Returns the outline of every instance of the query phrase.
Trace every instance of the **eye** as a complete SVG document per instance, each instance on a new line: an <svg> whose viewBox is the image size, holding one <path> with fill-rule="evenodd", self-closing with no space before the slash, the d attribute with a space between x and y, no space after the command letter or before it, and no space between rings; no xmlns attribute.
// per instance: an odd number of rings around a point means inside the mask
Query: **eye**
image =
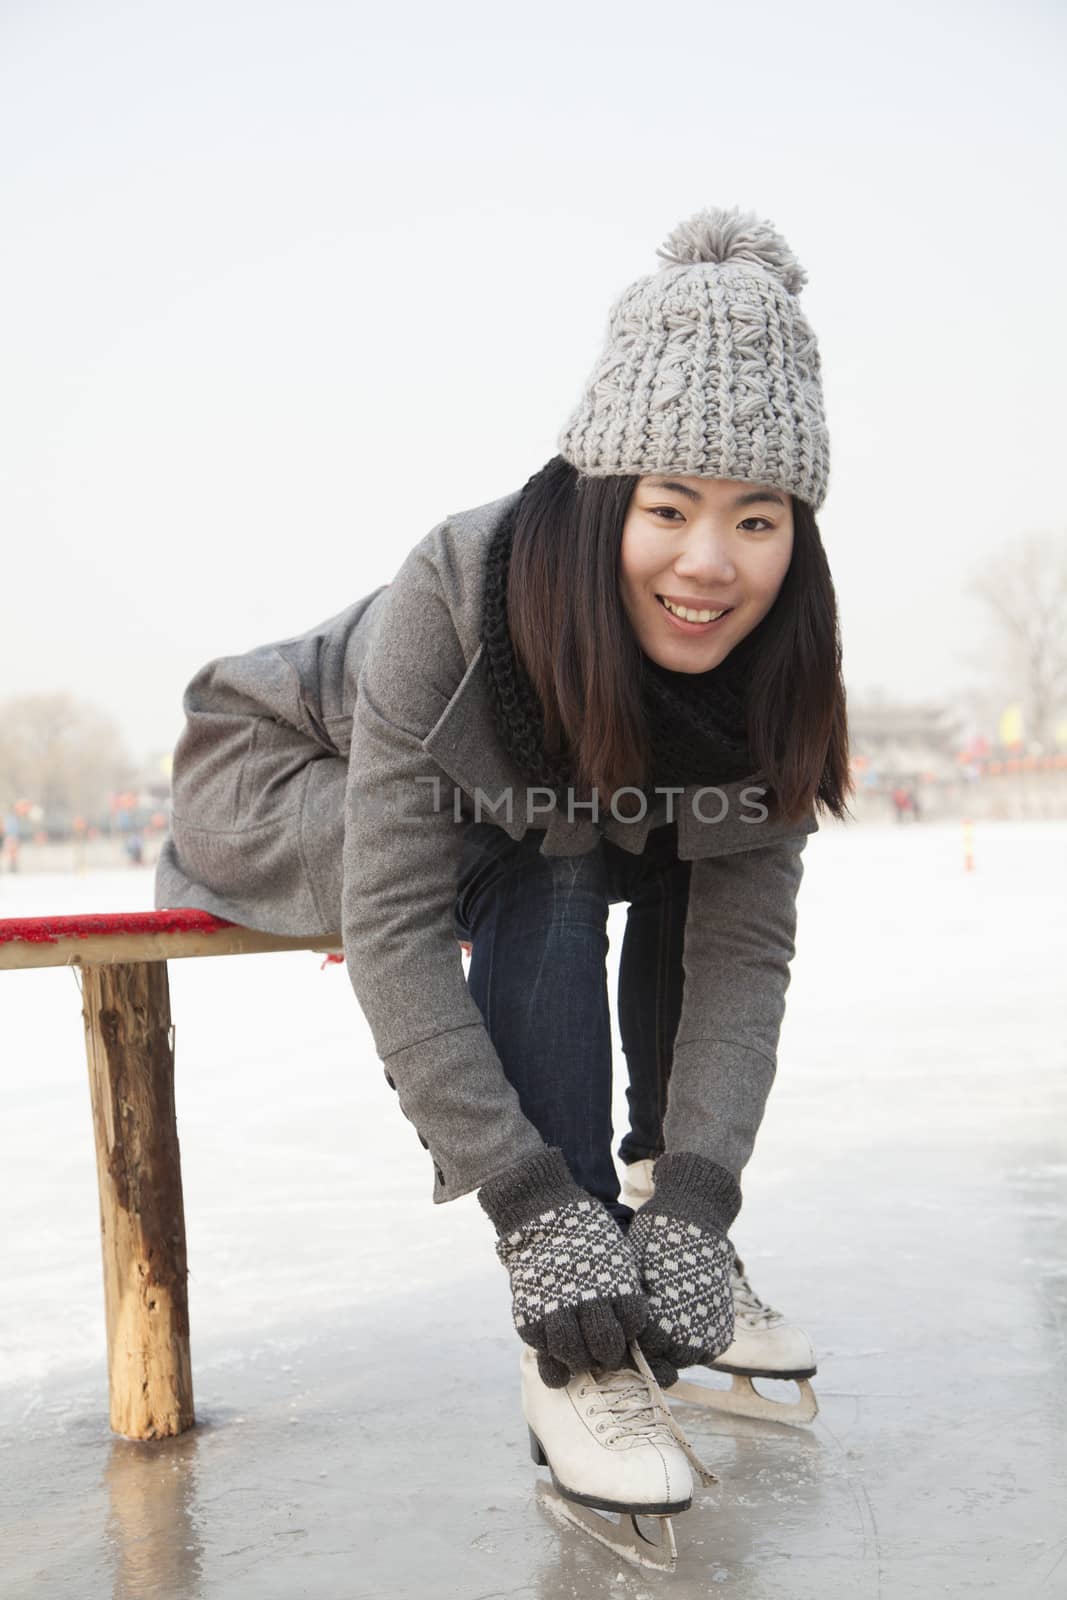
<svg viewBox="0 0 1067 1600"><path fill-rule="evenodd" d="M739 525L743 527L748 523L755 522L762 522L765 527L773 529L774 525L765 518L757 517L752 517L745 520Z"/></svg>
<svg viewBox="0 0 1067 1600"><path fill-rule="evenodd" d="M681 514L676 507L664 506L658 506L656 507L647 508L652 515L658 515L659 513L666 512L670 514L669 520L674 517L681 517Z"/></svg>

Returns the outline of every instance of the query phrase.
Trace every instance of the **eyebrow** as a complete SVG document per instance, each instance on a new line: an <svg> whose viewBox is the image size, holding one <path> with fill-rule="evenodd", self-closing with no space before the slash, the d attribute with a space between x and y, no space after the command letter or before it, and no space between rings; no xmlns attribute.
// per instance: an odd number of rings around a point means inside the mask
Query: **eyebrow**
<svg viewBox="0 0 1067 1600"><path fill-rule="evenodd" d="M732 503L735 508L758 503L773 503L783 506L787 503L780 494L772 490L758 489L739 493L734 499ZM701 501L702 495L690 486L672 479L655 477L648 480L650 485L679 493L695 501Z"/></svg>

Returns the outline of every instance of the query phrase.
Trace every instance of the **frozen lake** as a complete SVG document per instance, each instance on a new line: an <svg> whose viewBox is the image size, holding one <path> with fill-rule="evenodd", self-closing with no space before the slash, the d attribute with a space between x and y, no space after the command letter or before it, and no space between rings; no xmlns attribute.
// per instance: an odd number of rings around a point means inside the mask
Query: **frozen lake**
<svg viewBox="0 0 1067 1600"><path fill-rule="evenodd" d="M723 1482L676 1521L680 1566L672 1579L644 1577L538 1513L518 1396L518 1345L490 1225L473 1196L434 1207L430 1160L389 1090L343 968L307 952L170 963L198 1428L155 1446L119 1440L109 1433L95 1166L77 976L71 969L0 974L0 1163L0 1595L15 1597L455 1597L596 1595L706 1594L711 1583L744 1600L1067 1594L1065 1344L1067 1320L1067 822L987 823L975 826L976 871L965 873L960 824L823 826L809 841L779 1070L733 1234L757 1291L811 1331L819 1358L820 1417L806 1430L679 1413L697 1448ZM0 916L151 907L151 870L0 877ZM624 1128L624 1082L617 1082L616 1144ZM614 962L625 909L611 911Z"/></svg>

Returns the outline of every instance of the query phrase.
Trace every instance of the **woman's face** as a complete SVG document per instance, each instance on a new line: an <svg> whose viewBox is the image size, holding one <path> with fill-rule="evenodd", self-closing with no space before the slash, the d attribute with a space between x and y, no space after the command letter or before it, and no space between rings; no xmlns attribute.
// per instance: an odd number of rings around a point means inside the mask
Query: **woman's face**
<svg viewBox="0 0 1067 1600"><path fill-rule="evenodd" d="M644 653L669 670L697 673L716 667L770 610L789 566L793 545L792 498L784 491L744 481L663 474L642 476L635 489L625 519L620 556L620 591L624 606ZM694 622L670 613L664 599L695 612L711 611L714 619ZM726 612L715 621L714 612Z"/></svg>

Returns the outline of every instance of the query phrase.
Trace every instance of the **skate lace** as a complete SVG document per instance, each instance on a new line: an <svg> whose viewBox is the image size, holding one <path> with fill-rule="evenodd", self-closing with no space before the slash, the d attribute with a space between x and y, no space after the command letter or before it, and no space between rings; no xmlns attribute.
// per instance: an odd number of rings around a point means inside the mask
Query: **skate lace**
<svg viewBox="0 0 1067 1600"><path fill-rule="evenodd" d="M591 1374L590 1390L599 1396L602 1403L588 1407L590 1415L603 1414L618 1425L606 1430L606 1423L600 1427L608 1432L607 1443L623 1442L628 1445L651 1441L667 1442L670 1436L665 1424L658 1413L646 1381L640 1374L621 1369L598 1376Z"/></svg>
<svg viewBox="0 0 1067 1600"><path fill-rule="evenodd" d="M629 1350L640 1370L619 1369L597 1376L590 1373L590 1386L601 1398L603 1403L589 1408L593 1414L602 1413L611 1418L615 1426L599 1425L608 1429L606 1443L628 1448L647 1443L679 1443L701 1483L709 1486L720 1481L700 1459L671 1412L643 1353L635 1342L630 1342Z"/></svg>
<svg viewBox="0 0 1067 1600"><path fill-rule="evenodd" d="M783 1314L762 1301L754 1291L746 1275L741 1258L736 1258L731 1275L731 1282L736 1318L750 1327L769 1327L784 1321Z"/></svg>

